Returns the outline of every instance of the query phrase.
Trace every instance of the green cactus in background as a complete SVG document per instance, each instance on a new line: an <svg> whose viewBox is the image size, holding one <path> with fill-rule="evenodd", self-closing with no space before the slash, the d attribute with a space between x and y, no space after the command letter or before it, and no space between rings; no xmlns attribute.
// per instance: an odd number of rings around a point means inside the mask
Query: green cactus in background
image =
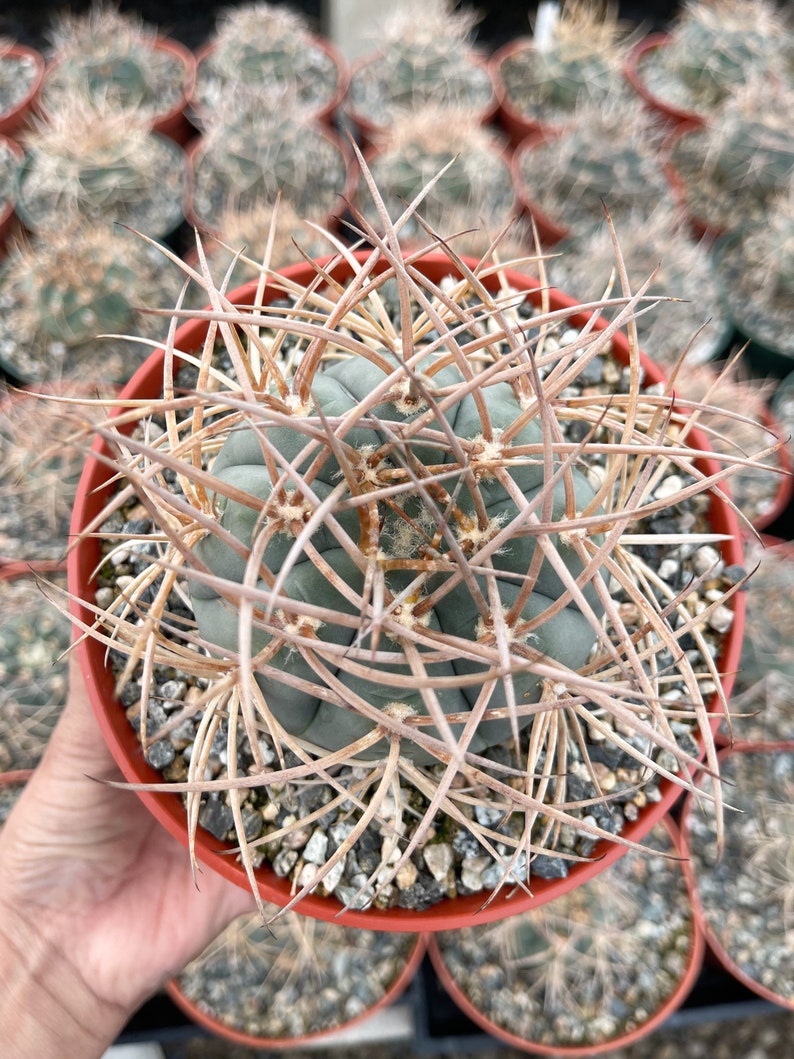
<svg viewBox="0 0 794 1059"><path fill-rule="evenodd" d="M506 101L512 109L526 119L546 124L562 124L579 104L588 101L597 103L617 90L625 51L624 32L611 10L577 0L564 3L547 41L528 39L505 56L499 64L498 72L503 84Z"/></svg>
<svg viewBox="0 0 794 1059"><path fill-rule="evenodd" d="M91 221L122 222L153 236L170 234L182 220L187 179L183 152L171 140L150 131L143 116L71 99L44 120L40 120L25 135L26 160L20 176L17 210L27 227L33 231L52 230L63 226L65 219L77 217Z"/></svg>
<svg viewBox="0 0 794 1059"><path fill-rule="evenodd" d="M310 113L324 110L333 100L339 91L341 72L336 58L323 48L313 36L306 17L288 6L257 2L225 10L218 18L206 52L199 63L194 96L195 118L202 129L213 113L223 108L227 94L243 88L267 107L273 94L283 99L290 110Z"/></svg>
<svg viewBox="0 0 794 1059"><path fill-rule="evenodd" d="M268 112L250 106L251 99L247 96L238 101L233 117L211 123L193 160L194 175L193 208L200 223L215 229L219 217L229 209L246 211L261 205L271 206L279 195L306 219L323 223L339 204L345 189L347 176L347 158L337 138L318 125L287 112Z"/></svg>
<svg viewBox="0 0 794 1059"><path fill-rule="evenodd" d="M794 40L777 5L768 0L689 0L670 26L671 43L647 55L642 65L643 76L654 94L675 106L707 114L728 98L747 81L770 74L775 78L789 76L794 55Z"/></svg>
<svg viewBox="0 0 794 1059"><path fill-rule="evenodd" d="M487 109L492 100L492 86L485 64L479 61L473 48L472 33L476 18L471 12L463 9L453 10L446 0L415 0L381 21L374 52L360 61L353 70L348 95L350 108L354 115L376 126L386 127L418 108L431 105L468 114L472 122Z"/></svg>
<svg viewBox="0 0 794 1059"><path fill-rule="evenodd" d="M157 31L134 13L121 11L111 6L92 6L85 13L59 12L48 29L50 45L48 53L49 71L41 94L46 110L57 109L74 94L93 102L108 104L146 116L150 120L172 109L183 98L188 87L186 67L176 55L155 46Z"/></svg>
<svg viewBox="0 0 794 1059"><path fill-rule="evenodd" d="M179 287L163 253L122 230L73 222L43 236L16 242L0 269L0 305L4 310L0 324L0 360L15 377L28 382L65 378L121 381L129 377L147 351L126 342L96 339L101 334L123 335L136 323L150 339L162 334L163 323L153 316L136 321L135 307L165 298L170 303Z"/></svg>
<svg viewBox="0 0 794 1059"><path fill-rule="evenodd" d="M604 204L618 223L630 213L636 218L648 215L671 197L656 147L656 137L640 101L611 97L599 105L578 106L560 133L522 149L518 156L518 172L525 197L542 210L553 221L578 237L604 222Z"/></svg>
<svg viewBox="0 0 794 1059"><path fill-rule="evenodd" d="M451 212L467 219L466 228L476 223L494 231L501 229L510 218L515 206L515 195L510 169L505 157L506 143L493 131L472 123L463 115L445 113L443 108L428 105L398 122L375 139L371 171L392 214L399 211L404 203L411 202L434 175L438 177L426 200L423 216L436 230L448 223ZM423 233L415 221L403 229L403 240L419 239ZM377 226L381 223L371 205L365 212L371 222Z"/></svg>

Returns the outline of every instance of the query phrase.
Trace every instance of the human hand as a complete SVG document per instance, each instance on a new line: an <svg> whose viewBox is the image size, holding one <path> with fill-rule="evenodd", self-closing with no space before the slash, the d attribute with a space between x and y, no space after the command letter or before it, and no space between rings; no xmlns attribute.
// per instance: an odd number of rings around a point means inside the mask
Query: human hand
<svg viewBox="0 0 794 1059"><path fill-rule="evenodd" d="M0 977L4 987L0 1005L0 1035L7 1059L41 1059L101 1055L134 1010L169 976L179 971L237 915L254 907L251 895L206 869L194 880L187 851L150 815L134 793L99 781L122 779L96 725L77 662L71 658L69 698L45 754L0 835Z"/></svg>

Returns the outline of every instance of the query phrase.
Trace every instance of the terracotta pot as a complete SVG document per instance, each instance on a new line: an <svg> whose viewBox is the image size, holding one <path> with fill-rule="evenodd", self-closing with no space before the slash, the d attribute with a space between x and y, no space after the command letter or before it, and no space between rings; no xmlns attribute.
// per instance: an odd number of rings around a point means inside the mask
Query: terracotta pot
<svg viewBox="0 0 794 1059"><path fill-rule="evenodd" d="M42 55L34 49L17 43L12 43L7 49L3 49L3 54L16 58L27 58L33 63L36 69L36 74L26 95L13 107L0 115L0 134L7 136L14 134L23 127L36 106L45 74L46 64Z"/></svg>
<svg viewBox="0 0 794 1059"><path fill-rule="evenodd" d="M549 1044L509 1030L495 1021L474 1002L452 974L445 960L441 936L431 935L428 942L428 952L437 975L446 992L467 1017L491 1036L518 1050L542 1055L580 1057L596 1055L627 1047L650 1034L680 1007L690 992L702 968L705 948L704 936L697 921L693 918L691 924L689 952L674 989L666 999L638 1025L624 1034L611 1037L600 1042L579 1045ZM674 854L681 851L680 836L669 818L663 818L662 822L672 841Z"/></svg>
<svg viewBox="0 0 794 1059"><path fill-rule="evenodd" d="M321 919L335 919L347 926L414 932L447 929L470 922L491 922L544 902L581 884L618 859L625 849L618 843L599 843L591 860L573 865L566 879L533 879L532 894L520 893L510 896L503 890L483 909L484 896L478 893L444 900L422 912L399 908L343 911L338 899L309 894L301 900L300 912ZM78 656L99 727L126 780L138 784L157 784L163 778L145 761L138 738L114 694L114 677L105 664L106 646L89 636L78 642ZM108 449L97 439L83 473L73 511L72 534L76 536L102 509L111 492L112 471L102 461L108 458ZM94 613L80 601L92 599L94 579L100 553L99 539L83 536L69 554L68 568L73 616L83 626L94 624ZM136 792L149 810L167 830L187 846L187 823L180 795L142 789ZM244 888L248 886L245 870L227 852L233 848L198 828L196 853L201 862ZM721 547L727 565L742 563L742 544L737 518L725 502L716 494L711 497L709 520L714 531L726 536ZM153 352L121 393L121 399L134 398L151 399L161 395L165 354L163 349ZM637 842L661 819L681 794L680 786L664 779L660 781L660 801L650 803L637 820L628 824L623 833L626 839ZM718 661L728 695L741 650L744 604L741 592L733 596L734 619ZM265 900L283 907L291 898L291 883L264 866L256 871L259 891ZM175 337L175 347L185 351L199 349L207 331L208 320L193 319L180 326ZM423 273L436 284L451 273L449 258L440 254L429 254L420 261ZM512 288L526 291L528 299L539 305L544 295L537 280L507 269L506 280ZM287 279L305 283L316 275L311 264L301 263L281 271ZM627 364L629 353L626 338L618 332L611 341L616 357ZM663 381L664 375L651 361L642 358L647 386ZM252 282L229 295L232 301L245 304L253 300L256 284ZM573 308L579 303L554 289L549 295L553 308ZM343 282L352 275L351 265L345 260L334 267L333 278ZM688 435L693 446L706 452L710 448L703 434L694 428ZM697 467L706 474L716 473L718 466L711 457L696 460ZM586 312L570 316L571 327L582 326L590 317ZM498 277L492 275L484 282L497 290ZM593 326L602 330L608 324L600 317ZM716 730L720 719L715 711L711 729ZM382 258L375 272L388 268ZM367 258L368 252L357 252L358 261ZM279 296L269 287L269 298Z"/></svg>
<svg viewBox="0 0 794 1059"><path fill-rule="evenodd" d="M631 48L625 60L623 70L625 78L645 103L650 111L662 119L665 123L675 126L699 126L704 124L704 118L696 112L674 106L665 102L650 91L646 84L642 74L642 61L648 54L668 46L672 40L671 34L655 33L647 36Z"/></svg>
<svg viewBox="0 0 794 1059"><path fill-rule="evenodd" d="M414 946L396 978L379 1000L355 1017L335 1026L305 1035L286 1038L273 1038L249 1034L226 1023L214 1016L199 1004L187 997L175 979L167 980L165 989L176 1005L194 1022L215 1035L223 1038L241 1047L279 1051L286 1048L310 1047L323 1041L332 1048L334 1035L343 1033L374 1016L397 1000L411 982L419 967L427 949L427 935L418 934ZM269 1000L267 991L264 986L251 998L252 1002L260 1007L268 1005Z"/></svg>
<svg viewBox="0 0 794 1059"><path fill-rule="evenodd" d="M326 102L308 113L312 119L333 128L337 111L346 96L350 79L350 67L343 55L332 42L320 36L309 35L309 43L323 51L332 61L337 73L337 81L335 89ZM194 115L196 125L203 128L202 117L203 106L196 97L194 82L193 90L188 102L188 112ZM201 66L215 49L216 45L209 41L196 52L196 76L200 76ZM248 91L257 92L257 85L248 86Z"/></svg>
<svg viewBox="0 0 794 1059"><path fill-rule="evenodd" d="M712 924L723 921L732 913L738 916L742 905L731 906L723 899L720 904L719 915L709 919L701 894L702 882L699 878L699 869L692 861L693 841L690 826L693 815L702 811L702 806L693 795L688 794L683 804L680 825L684 858L683 865L689 887L693 910L703 933L711 956L732 976L756 994L773 1003L794 1011L794 994L784 995L759 981L739 965L718 927ZM738 743L731 748L724 749L719 755L721 765L736 757L756 754L766 759L763 766L759 766L759 773L766 777L770 772L772 756L779 753L794 754L794 740L777 743ZM726 799L729 804L735 804L731 796L735 788L735 797L741 797L742 790L731 785L725 791ZM789 939L788 944L789 958L787 966L790 967L791 944ZM790 931L783 930L782 938L790 937Z"/></svg>
<svg viewBox="0 0 794 1059"><path fill-rule="evenodd" d="M152 43L153 50L167 54L177 60L183 71L181 97L167 110L154 114L151 123L152 130L168 137L181 145L185 144L195 132L186 115L186 109L194 89L196 73L196 60L192 52L178 41L164 36L157 36ZM60 66L62 61L56 59L48 64L42 90L46 93L47 81ZM47 115L47 107L42 107L43 116Z"/></svg>
<svg viewBox="0 0 794 1059"><path fill-rule="evenodd" d="M15 201L13 193L4 205L0 204L0 255L3 252L18 222L15 212ZM24 161L24 152L19 144L14 140L0 133L0 145L10 151L17 158L20 168Z"/></svg>

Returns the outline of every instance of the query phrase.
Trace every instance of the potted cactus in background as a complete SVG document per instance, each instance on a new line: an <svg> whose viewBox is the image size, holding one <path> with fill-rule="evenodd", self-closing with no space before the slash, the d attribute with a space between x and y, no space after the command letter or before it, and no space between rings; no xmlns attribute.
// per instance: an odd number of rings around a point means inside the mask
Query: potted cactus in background
<svg viewBox="0 0 794 1059"><path fill-rule="evenodd" d="M171 997L192 1019L212 1032L244 1047L275 1049L313 1045L327 1038L329 1047L337 1030L348 1029L395 1000L415 974L426 948L423 936L353 929L289 913L274 934L256 913L236 919L206 950L166 986Z"/></svg>
<svg viewBox="0 0 794 1059"><path fill-rule="evenodd" d="M7 136L17 134L24 126L38 98L45 71L45 61L42 55L32 48L0 36L0 135Z"/></svg>
<svg viewBox="0 0 794 1059"><path fill-rule="evenodd" d="M679 836L665 819L648 837L647 844L659 855L651 857L631 851L604 873L551 903L494 924L438 933L430 939L430 954L445 990L474 1022L513 1049L557 1056L590 1056L622 1048L647 1035L681 1005L701 968L704 946L702 933L695 923L681 865Z"/></svg>
<svg viewBox="0 0 794 1059"><path fill-rule="evenodd" d="M473 32L478 17L471 9L456 8L447 0L411 0L381 20L373 52L363 57L353 65L345 109L366 142L397 120L428 104L466 114L471 122L485 123L492 115L496 106L492 83L485 59L474 47Z"/></svg>
<svg viewBox="0 0 794 1059"><path fill-rule="evenodd" d="M757 79L790 81L794 51L794 38L779 6L771 0L687 0L665 34L652 34L636 44L627 60L626 73L633 86L657 114L676 124L698 124L710 121L715 110L748 80Z"/></svg>
<svg viewBox="0 0 794 1059"><path fill-rule="evenodd" d="M86 13L60 12L54 18L49 28L48 68L40 100L45 111L60 109L66 100L76 97L132 111L135 117L145 117L155 130L182 142L188 137L190 127L184 115L187 100L192 93L195 75L195 61L190 51L179 43L161 35L136 14L107 5L93 5Z"/></svg>
<svg viewBox="0 0 794 1059"><path fill-rule="evenodd" d="M333 214L341 214L345 208L343 199L349 183L349 159L341 140L329 129L290 110L285 99L283 110L277 103L270 109L261 108L249 93L234 96L234 105L212 120L203 136L188 150L192 171L192 201L188 218L202 230L216 233L220 217L230 209L246 211L271 204L279 197L307 220L329 226Z"/></svg>
<svg viewBox="0 0 794 1059"><path fill-rule="evenodd" d="M145 344L134 346L122 340L97 336L129 332L139 306L156 301L172 304L179 290L179 278L160 252L130 232L101 223L87 223L63 217L59 228L14 242L0 269L0 366L18 381L28 384L66 380L98 386L127 381L149 351ZM143 340L159 335L159 322L142 314L137 322Z"/></svg>
<svg viewBox="0 0 794 1059"><path fill-rule="evenodd" d="M423 219L437 230L442 224L452 224L452 214L467 219L467 225L499 232L517 211L513 183L504 140L491 129L473 123L463 114L447 113L440 107L429 105L397 121L385 132L375 137L369 157L369 167L391 215L395 215L404 203L411 202L435 175L439 174L424 203ZM384 224L370 198L363 174L359 181L359 201L365 204L364 212L370 222L378 229ZM400 230L403 241L423 242L424 232L415 219Z"/></svg>
<svg viewBox="0 0 794 1059"><path fill-rule="evenodd" d="M514 180L519 198L534 218L545 241L552 244L567 236L579 237L603 224L605 203L619 230L627 226L623 219L630 213L634 223L649 215L671 197L658 152L658 137L640 103L618 95L594 104L583 104L574 111L563 129L541 137L529 135L517 149L513 161Z"/></svg>
<svg viewBox="0 0 794 1059"><path fill-rule="evenodd" d="M75 216L93 221L122 222L156 237L170 234L182 221L186 187L186 167L183 151L171 140L151 131L146 118L102 104L93 104L71 97L44 119L39 118L23 137L26 159L20 177L16 210L26 227L33 232L61 229L66 221Z"/></svg>
<svg viewBox="0 0 794 1059"><path fill-rule="evenodd" d="M347 89L349 72L342 56L328 41L313 34L304 15L288 6L257 2L226 9L218 17L213 34L199 55L195 90L190 108L195 122L203 130L224 109L229 93L243 88L268 109L273 109L273 99L283 97L289 100L290 109L300 112L308 119L331 121Z"/></svg>
<svg viewBox="0 0 794 1059"><path fill-rule="evenodd" d="M564 126L575 109L586 102L597 104L615 94L623 85L622 69L627 48L626 31L609 8L579 0L569 0L561 5L558 17L551 20L551 25L539 20L534 36L512 41L493 55L490 67L499 106L499 119L515 144L535 130L546 131Z"/></svg>
<svg viewBox="0 0 794 1059"><path fill-rule="evenodd" d="M643 293L622 293L623 310L608 324L515 269L464 262L432 236L426 252L403 258L398 234L416 204L393 226L374 184L385 237L357 217L374 248L269 274L226 299L207 272L181 268L207 291L210 312L174 311L188 319L140 371L120 401L121 415L96 428L103 456L88 461L75 509L69 573L75 620L88 634L78 646L99 723L118 762L149 808L207 864L277 904L354 925L402 930L503 917L570 888L606 867L647 831L698 771L701 753L714 768L713 729L740 643L740 533L731 511L709 490L745 457L719 472L691 418L679 413L658 372L638 354L632 319ZM638 820L626 806L641 787L647 804ZM602 785L604 760L620 771L611 790ZM656 564L671 559L666 581Z"/></svg>

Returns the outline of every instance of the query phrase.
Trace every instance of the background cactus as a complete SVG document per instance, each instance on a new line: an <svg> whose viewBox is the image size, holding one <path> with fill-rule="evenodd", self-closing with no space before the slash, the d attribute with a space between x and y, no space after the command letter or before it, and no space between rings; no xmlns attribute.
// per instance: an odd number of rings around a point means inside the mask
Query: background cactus
<svg viewBox="0 0 794 1059"><path fill-rule="evenodd" d="M655 96L676 107L707 114L729 97L747 80L771 74L773 78L789 78L794 54L794 40L778 6L769 0L688 0L670 26L671 41L664 46L649 53L642 62L641 75Z"/></svg>
<svg viewBox="0 0 794 1059"><path fill-rule="evenodd" d="M585 102L597 103L618 90L621 77L621 66L626 46L624 41L625 31L616 20L613 12L597 4L570 0L562 5L560 14L547 38L541 41L530 39L511 47L498 64L498 75L503 85L505 102L526 121L554 125L564 124L575 108Z"/></svg>
<svg viewBox="0 0 794 1059"><path fill-rule="evenodd" d="M99 334L125 334L137 323L143 336L153 338L162 328L153 317L136 319L136 307L157 302L172 303L178 291L178 278L160 250L123 230L71 221L47 234L15 242L0 270L0 361L14 377L27 383L68 379L108 383L127 380L149 350L121 339L97 341Z"/></svg>
<svg viewBox="0 0 794 1059"><path fill-rule="evenodd" d="M203 127L211 115L224 108L229 91L244 88L268 107L272 96L285 99L290 109L308 116L324 111L336 97L346 73L340 67L339 60L323 47L311 32L306 16L286 5L258 2L227 9L220 15L198 67L193 103L196 121Z"/></svg>
<svg viewBox="0 0 794 1059"><path fill-rule="evenodd" d="M59 12L48 29L50 45L48 59L51 65L41 94L45 109L58 109L66 99L76 93L89 101L107 104L145 116L151 121L178 105L188 88L188 73L183 62L170 51L156 48L157 30L149 26L136 14L105 5L94 5L85 13Z"/></svg>
<svg viewBox="0 0 794 1059"><path fill-rule="evenodd" d="M218 219L228 210L248 211L263 205L272 207L279 196L303 217L316 223L325 223L332 212L340 206L347 179L347 159L339 142L327 130L288 111L268 110L256 106L249 95L237 99L233 115L227 114L210 124L192 159L194 176L193 209L200 224L214 229Z"/></svg>
<svg viewBox="0 0 794 1059"><path fill-rule="evenodd" d="M504 140L492 131L473 123L463 115L445 114L441 107L428 106L395 123L389 130L375 138L370 163L371 170L391 213L396 215L404 204L412 201L434 175L441 174L426 198L423 217L435 229L451 224L450 213L467 218L466 228L476 224L495 232L504 226L515 210L515 195ZM416 221L403 228L403 239L420 239L422 234ZM366 211L369 220L378 227L383 224L371 204ZM368 202L362 178L360 182L360 198Z"/></svg>
<svg viewBox="0 0 794 1059"><path fill-rule="evenodd" d="M468 114L471 121L491 106L493 95L491 80L484 62L479 61L473 47L472 32L477 19L470 9L455 9L445 0L414 0L382 20L375 44L376 52L362 59L353 69L347 98L350 112L371 126L386 127L417 108L430 104Z"/></svg>
<svg viewBox="0 0 794 1059"><path fill-rule="evenodd" d="M631 213L634 219L650 215L660 204L670 200L670 193L657 151L657 136L640 101L617 96L597 105L585 105L578 107L562 130L538 143L530 142L516 154L516 171L520 194L544 213L556 224L579 236L604 223L604 204L617 224L626 227L622 218Z"/></svg>
<svg viewBox="0 0 794 1059"><path fill-rule="evenodd" d="M107 106L90 105L74 97L43 120L38 120L22 139L27 155L20 179L17 209L25 224L32 232L61 228L67 219L77 217L89 220L125 223L155 237L170 233L181 223L186 184L184 154L173 142L149 130L147 119Z"/></svg>

